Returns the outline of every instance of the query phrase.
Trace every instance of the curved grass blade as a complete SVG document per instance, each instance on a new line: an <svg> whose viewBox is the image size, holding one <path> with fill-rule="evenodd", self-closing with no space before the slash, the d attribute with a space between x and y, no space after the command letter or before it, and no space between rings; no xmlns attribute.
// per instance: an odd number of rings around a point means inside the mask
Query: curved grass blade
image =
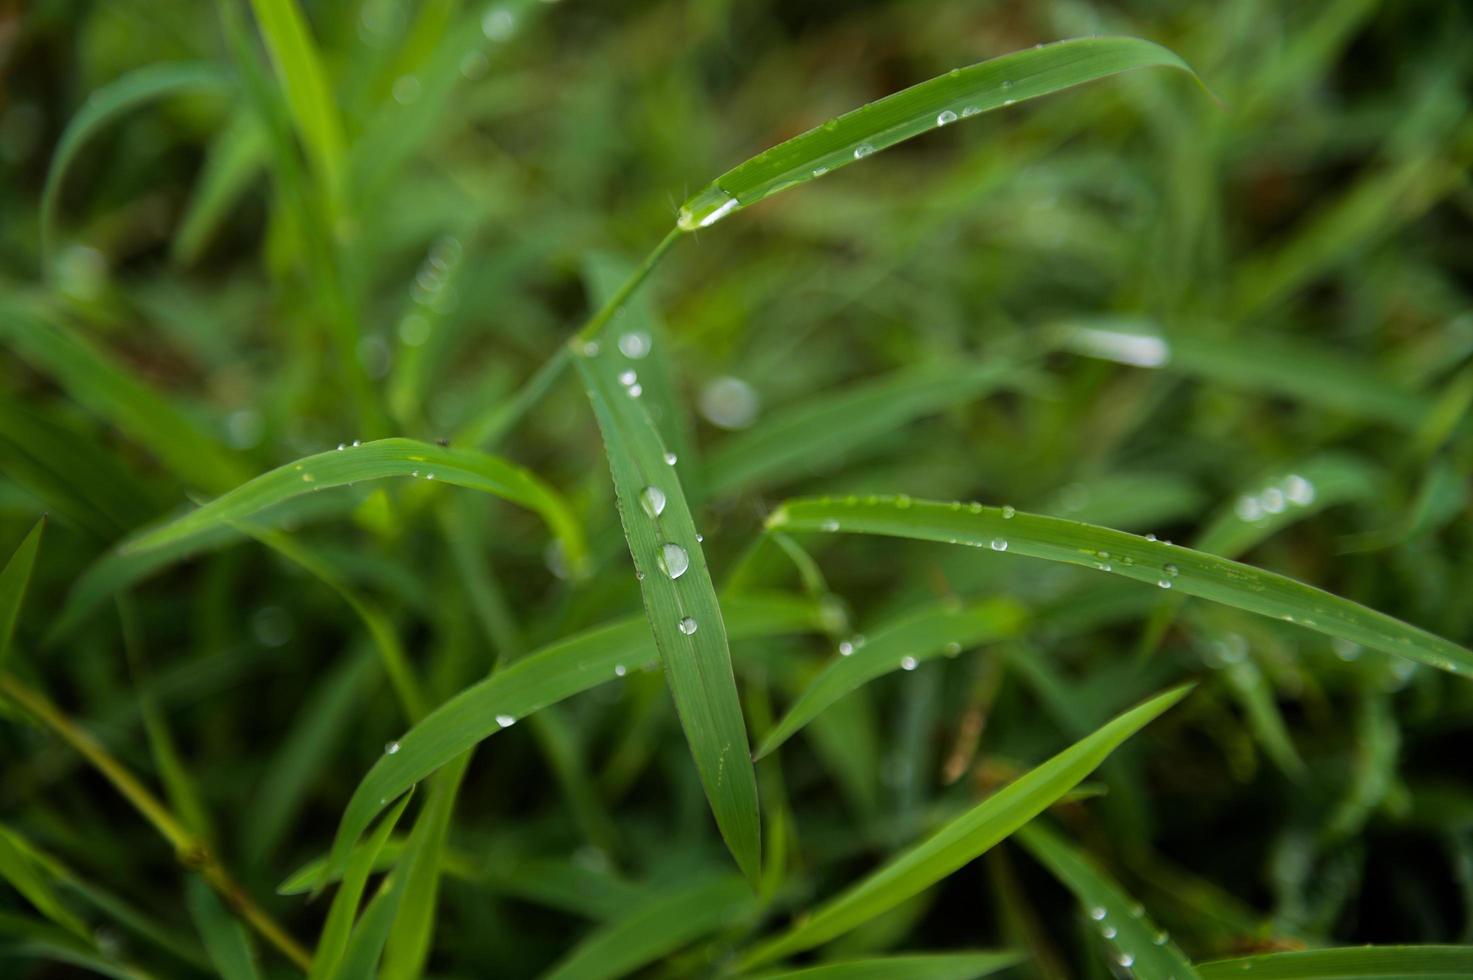
<svg viewBox="0 0 1473 980"><path fill-rule="evenodd" d="M1015 634L1026 620L1024 608L1010 599L992 599L967 606L951 603L919 613L874 632L857 645L852 639L839 646L839 655L809 684L779 723L764 737L753 758L761 760L836 701L871 680L897 669L914 669L920 662Z"/></svg>
<svg viewBox="0 0 1473 980"><path fill-rule="evenodd" d="M1430 946L1368 946L1270 954L1212 961L1200 964L1197 969L1203 980L1224 980L1241 977L1250 980L1378 980L1383 977L1404 980L1464 980L1473 974L1473 946Z"/></svg>
<svg viewBox="0 0 1473 980"><path fill-rule="evenodd" d="M1117 73L1147 67L1171 67L1193 74L1189 66L1172 52L1149 41L1126 37L1099 37L1063 41L1013 53L952 71L865 105L772 148L728 171L681 206L677 224L682 231L707 227L736 210L950 122L1045 95Z"/></svg>
<svg viewBox="0 0 1473 980"><path fill-rule="evenodd" d="M602 432L623 529L640 581L646 614L685 735L722 837L747 878L756 883L760 861L760 824L755 773L731 664L725 625L691 513L670 455L642 403L637 373L607 354L599 357L597 341L576 341L579 351L574 360Z"/></svg>
<svg viewBox="0 0 1473 980"><path fill-rule="evenodd" d="M43 516L32 528L13 553L0 573L0 670L4 667L39 547L45 521Z"/></svg>
<svg viewBox="0 0 1473 980"><path fill-rule="evenodd" d="M1473 651L1399 620L1289 578L1215 556L1118 531L1061 519L1014 512L1011 508L910 501L907 497L859 498L811 498L788 501L769 517L768 526L787 530L842 531L962 544L1093 568L1285 621L1467 677L1473 677Z"/></svg>
<svg viewBox="0 0 1473 980"><path fill-rule="evenodd" d="M0 301L0 337L13 352L58 382L75 401L139 442L182 480L204 491L219 492L245 478L239 459L152 388L138 380L119 363L82 336L54 320L38 303L8 299Z"/></svg>
<svg viewBox="0 0 1473 980"><path fill-rule="evenodd" d="M814 472L817 468L920 417L931 414L955 402L976 397L1005 385L1017 373L1013 365L993 363L925 367L901 371L876 381L865 382L809 399L722 443L709 457L704 488L711 495L735 492L768 482L783 482Z"/></svg>
<svg viewBox="0 0 1473 980"><path fill-rule="evenodd" d="M948 876L1013 833L1084 779L1121 743L1187 695L1190 685L1169 690L1122 714L989 797L812 914L800 920L784 934L754 949L739 966L749 969L824 943L892 908Z"/></svg>
<svg viewBox="0 0 1473 980"><path fill-rule="evenodd" d="M151 100L182 92L225 89L231 84L230 75L218 65L200 62L151 64L126 74L91 93L81 109L68 123L60 139L48 170L41 200L40 240L43 266L49 268L55 240L56 209L63 182L73 160L84 144L101 128L126 111Z"/></svg>
<svg viewBox="0 0 1473 980"><path fill-rule="evenodd" d="M398 740L398 750L381 757L364 777L346 806L328 861L319 883L340 874L348 853L378 811L417 782L489 736L541 708L617 678L652 661L657 655L644 617L631 617L563 639L520 659L444 703ZM782 596L764 597L749 595L725 601L725 610L733 638L749 638L820 629L821 612L814 604Z"/></svg>
<svg viewBox="0 0 1473 980"><path fill-rule="evenodd" d="M356 851L344 871L342 884L334 898L317 944L308 978L312 980L324 980L336 974L347 951L354 918L376 859L407 805L412 794L406 793L383 819L363 847Z"/></svg>
<svg viewBox="0 0 1473 980"><path fill-rule="evenodd" d="M981 951L929 954L906 954L829 963L790 971L766 972L749 976L749 980L966 980L987 975L1020 963L1027 958L1024 954L1006 951L998 952Z"/></svg>
<svg viewBox="0 0 1473 980"><path fill-rule="evenodd" d="M255 980L259 976L247 935L242 925L228 913L211 888L199 876L191 876L186 882L187 902L192 919L204 942L207 953L219 977L223 980Z"/></svg>
<svg viewBox="0 0 1473 980"><path fill-rule="evenodd" d="M524 468L494 456L472 450L454 449L404 438L389 438L313 455L262 474L189 513L136 538L120 549L123 554L140 553L179 543L224 524L240 521L267 507L316 490L389 477L411 477L434 480L494 494L538 512L562 544L571 567L582 569L586 554L581 527L561 497Z"/></svg>
<svg viewBox="0 0 1473 980"><path fill-rule="evenodd" d="M734 876L721 876L669 891L626 916L599 929L573 949L565 958L543 975L543 980L604 980L625 976L665 957L706 934L747 918L756 908L756 900L743 880Z"/></svg>
<svg viewBox="0 0 1473 980"><path fill-rule="evenodd" d="M1190 962L1170 940L1169 935L1145 918L1145 909L1133 900L1086 855L1040 825L1021 828L1017 836L1018 841L1076 896L1113 950L1118 965L1140 980L1197 980L1198 974Z"/></svg>

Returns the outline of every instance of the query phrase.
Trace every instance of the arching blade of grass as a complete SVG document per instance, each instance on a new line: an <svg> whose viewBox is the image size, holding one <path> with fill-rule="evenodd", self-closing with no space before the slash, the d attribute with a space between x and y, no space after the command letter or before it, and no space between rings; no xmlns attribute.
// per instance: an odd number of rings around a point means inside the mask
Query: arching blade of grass
<svg viewBox="0 0 1473 980"><path fill-rule="evenodd" d="M669 955L706 934L741 921L755 910L756 901L746 883L736 876L719 876L665 891L658 898L599 929L571 950L567 956L543 975L543 980L605 980L625 976Z"/></svg>
<svg viewBox="0 0 1473 980"><path fill-rule="evenodd" d="M148 65L118 78L91 93L81 109L68 123L59 141L48 170L42 196L40 236L43 267L49 268L51 255L55 245L56 209L63 182L73 160L84 144L99 130L124 112L151 100L178 93L227 89L231 84L230 75L217 64L188 62Z"/></svg>
<svg viewBox="0 0 1473 980"><path fill-rule="evenodd" d="M545 706L617 678L650 663L657 655L644 617L631 617L563 639L528 655L456 695L397 740L397 750L380 758L357 787L342 817L325 872L328 879L340 873L347 854L377 812L406 789L490 735ZM733 638L748 638L820 629L821 612L814 604L784 596L746 596L726 600L724 608Z"/></svg>
<svg viewBox="0 0 1473 980"><path fill-rule="evenodd" d="M752 429L727 439L711 454L706 471L706 492L716 496L773 481L781 482L800 477L837 458L920 417L933 413L955 402L976 397L1006 384L1018 371L1015 365L988 363L914 368L809 399L790 409L771 415Z"/></svg>
<svg viewBox="0 0 1473 980"><path fill-rule="evenodd" d="M756 883L760 861L760 825L755 774L730 658L725 625L691 513L669 453L643 405L637 373L606 353L599 354L598 340L577 340L576 365L602 433L625 537L639 577L646 613L678 714L722 837L747 878Z"/></svg>
<svg viewBox="0 0 1473 980"><path fill-rule="evenodd" d="M0 670L5 666L16 625L37 554L45 521L44 516L30 530L0 572Z"/></svg>
<svg viewBox="0 0 1473 980"><path fill-rule="evenodd" d="M899 668L912 669L921 662L974 645L1015 634L1026 618L1024 609L1010 599L992 599L964 607L953 603L923 611L867 636L862 641L848 640L840 647L839 655L810 683L778 724L763 738L754 758L765 757L836 701L872 679Z"/></svg>
<svg viewBox="0 0 1473 980"><path fill-rule="evenodd" d="M148 449L181 480L204 491L218 492L246 478L239 459L161 395L131 375L122 365L73 330L55 321L40 304L11 298L0 300L0 337L9 349L43 373L53 378L74 400Z"/></svg>
<svg viewBox="0 0 1473 980"><path fill-rule="evenodd" d="M1204 553L1105 528L1060 519L1013 512L1012 508L911 501L904 497L839 499L813 498L788 501L769 517L768 526L778 529L862 533L960 544L1088 567L1283 620L1464 676L1473 677L1473 651L1386 615L1287 577Z"/></svg>
<svg viewBox="0 0 1473 980"><path fill-rule="evenodd" d="M1017 52L949 72L863 106L770 149L728 171L685 203L679 212L678 226L687 231L709 226L730 213L922 133L966 117L1038 97L1121 72L1148 67L1169 67L1192 72L1176 54L1152 42L1128 37L1098 37L1063 41Z"/></svg>
<svg viewBox="0 0 1473 980"><path fill-rule="evenodd" d="M824 943L892 908L949 875L1009 836L1084 779L1122 742L1183 698L1191 689L1187 685L1167 691L1122 714L951 821L926 839L797 923L784 934L752 950L739 966L749 969Z"/></svg>
<svg viewBox="0 0 1473 980"><path fill-rule="evenodd" d="M788 971L767 972L749 975L749 980L966 980L987 975L1020 963L1027 958L1024 954L1006 951L999 952L980 951L926 954L906 954L829 963Z"/></svg>
<svg viewBox="0 0 1473 980"><path fill-rule="evenodd" d="M1401 980L1464 980L1473 974L1473 946L1365 946L1269 954L1213 961L1199 964L1198 971L1203 980L1224 980L1241 977L1250 980L1379 980L1383 978Z"/></svg>
<svg viewBox="0 0 1473 980"><path fill-rule="evenodd" d="M255 980L259 976L246 932L239 922L229 914L217 896L199 876L192 876L186 881L187 903L193 920L216 972L224 980Z"/></svg>
<svg viewBox="0 0 1473 980"><path fill-rule="evenodd" d="M585 551L581 526L560 496L526 469L494 456L472 450L454 449L404 438L390 438L313 455L262 474L183 516L138 537L124 546L122 553L140 553L179 543L224 524L240 521L265 508L315 490L388 477L410 477L433 480L490 493L537 511L563 545L571 568L582 569Z"/></svg>
<svg viewBox="0 0 1473 980"><path fill-rule="evenodd" d="M1075 895L1114 952L1117 963L1141 980L1197 980L1198 974L1190 962L1170 940L1169 935L1145 918L1144 908L1132 899L1087 856L1050 831L1036 824L1020 829L1018 841Z"/></svg>
<svg viewBox="0 0 1473 980"><path fill-rule="evenodd" d="M379 854L410 800L412 793L406 793L382 820L364 846L356 850L344 871L341 885L334 897L316 947L309 973L309 980L324 980L335 975L347 950L354 919L368 880Z"/></svg>

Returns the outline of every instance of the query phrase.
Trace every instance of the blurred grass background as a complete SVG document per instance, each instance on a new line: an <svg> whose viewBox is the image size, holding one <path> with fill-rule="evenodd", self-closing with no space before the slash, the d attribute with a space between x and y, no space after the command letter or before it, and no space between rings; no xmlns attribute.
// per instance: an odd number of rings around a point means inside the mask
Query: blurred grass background
<svg viewBox="0 0 1473 980"><path fill-rule="evenodd" d="M699 519L718 580L756 538L769 507L794 492L895 493L989 501L1192 542L1222 514L1261 520L1285 506L1263 490L1285 473L1325 472L1317 506L1250 541L1246 558L1466 643L1473 639L1469 405L1473 11L1450 3L716 2L462 4L444 0L304 4L343 126L336 172L295 140L249 8L230 2L0 2L0 313L35 310L173 404L218 446L221 462L180 470L103 391L0 329L0 546L7 554L43 510L52 516L11 667L36 679L135 771L160 779L159 738L174 742L190 783L169 792L259 899L301 936L316 932L323 909L272 893L286 873L324 850L356 781L404 725L352 611L333 590L268 548L241 542L159 573L57 645L43 642L79 574L128 531L276 465L362 437L456 438L473 431L583 322L599 284L657 243L684 197L742 159L851 108L954 67L1061 37L1120 32L1165 43L1194 66L1223 106L1179 78L1143 72L967 121L750 208L680 244L649 285L644 306L688 418L691 480L734 434L823 393L916 366L1004 365L1004 391L955 398L830 457L773 468L707 495ZM1473 785L1461 763L1473 726L1473 698L1459 680L1234 611L1189 604L1168 626L1159 596L1068 568L913 544L827 538L810 543L836 607L832 638L748 641L738 667L756 737L847 636L938 597L1010 594L1040 613L1025 636L881 680L834 707L784 753L781 778L796 830L782 914L832 892L937 819L1177 677L1201 675L1200 691L1101 770L1106 796L1059 815L1195 958L1280 946L1473 939ZM430 973L445 976L535 976L599 921L725 861L658 674L632 673L499 738L472 763L455 813ZM400 489L324 494L286 528L338 579L386 609L435 703L523 651L637 608L596 430L578 387L564 378L499 447L568 495L593 540L594 575L571 582L534 517L441 487L434 516ZM34 727L4 725L0 822L75 870L181 930L190 928L176 857L70 754ZM1062 889L1021 852L1004 847L837 946L855 951L1023 944L1039 955L1020 975L1105 975ZM108 82L161 61L201 63L230 81L148 102L96 129L59 186L50 254L42 253L42 190L64 128ZM108 950L170 977L193 969L96 913ZM721 937L651 971L686 976L725 955ZM484 563L496 603L478 609L463 578ZM759 566L765 587L799 589L781 557Z"/></svg>

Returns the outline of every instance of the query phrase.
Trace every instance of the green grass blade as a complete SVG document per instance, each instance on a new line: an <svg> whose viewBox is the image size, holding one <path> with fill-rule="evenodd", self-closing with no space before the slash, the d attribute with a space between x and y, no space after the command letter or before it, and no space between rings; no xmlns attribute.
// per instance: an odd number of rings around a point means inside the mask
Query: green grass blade
<svg viewBox="0 0 1473 980"><path fill-rule="evenodd" d="M41 200L40 238L43 266L48 268L55 245L56 211L65 176L78 152L96 132L122 114L150 100L184 92L226 89L231 83L229 74L216 64L188 62L149 65L126 74L91 93L81 109L68 123L59 141L48 170Z"/></svg>
<svg viewBox="0 0 1473 980"><path fill-rule="evenodd" d="M1083 780L1121 743L1187 695L1189 685L1167 691L1122 714L961 815L798 923L784 934L756 948L742 961L745 968L761 965L829 941L892 908L944 878L1009 836Z"/></svg>
<svg viewBox="0 0 1473 980"><path fill-rule="evenodd" d="M13 300L0 301L0 339L17 355L57 381L73 399L147 448L181 480L200 489L215 493L241 481L245 473L238 459L161 395L132 376L121 364L77 333L48 317L36 304Z"/></svg>
<svg viewBox="0 0 1473 980"><path fill-rule="evenodd" d="M313 455L264 473L187 514L141 536L122 547L122 554L139 553L180 543L224 524L241 521L268 507L312 491L390 477L410 477L433 480L490 493L532 509L541 516L561 542L571 567L582 568L586 551L581 527L562 498L526 469L494 456L472 450L454 449L404 438L390 438Z"/></svg>
<svg viewBox="0 0 1473 980"><path fill-rule="evenodd" d="M1368 946L1270 954L1212 961L1200 964L1198 970L1203 980L1224 980L1242 977L1251 980L1375 980L1380 977L1401 980L1464 980L1473 974L1473 946L1430 946Z"/></svg>
<svg viewBox="0 0 1473 980"><path fill-rule="evenodd" d="M92 931L77 915L68 908L53 886L51 878L40 864L28 852L22 839L7 828L0 826L0 876L38 911L51 921L74 935L90 941Z"/></svg>
<svg viewBox="0 0 1473 980"><path fill-rule="evenodd" d="M685 232L709 226L734 211L952 121L1052 93L1124 71L1149 67L1172 67L1191 73L1190 67L1172 52L1149 41L1126 37L1103 37L1067 40L1017 52L949 72L863 106L770 149L727 172L683 205L677 224Z"/></svg>
<svg viewBox="0 0 1473 980"><path fill-rule="evenodd" d="M412 785L489 736L541 708L624 675L653 661L657 654L643 617L631 617L563 639L526 656L448 700L397 741L398 750L380 758L362 780L345 809L324 874L327 879L340 873L349 851L377 812ZM786 597L746 596L725 601L725 609L733 638L750 638L818 629L820 613L813 604Z"/></svg>
<svg viewBox="0 0 1473 980"><path fill-rule="evenodd" d="M191 875L186 884L187 902L191 916L204 943L208 955L221 980L255 980L259 976L248 938L243 927L227 910L209 886L198 875Z"/></svg>
<svg viewBox="0 0 1473 980"><path fill-rule="evenodd" d="M356 913L376 859L407 805L413 793L406 793L382 820L364 846L356 850L343 873L342 883L333 899L314 954L309 980L327 980L337 972L347 951Z"/></svg>
<svg viewBox="0 0 1473 980"><path fill-rule="evenodd" d="M1026 619L1022 607L1010 599L993 599L966 606L951 603L915 614L875 631L858 643L849 639L840 646L839 654L805 689L778 724L762 740L755 756L758 760L767 755L838 700L869 681L897 669L912 669L926 660L1015 634Z"/></svg>
<svg viewBox="0 0 1473 980"><path fill-rule="evenodd" d="M1290 524L1332 506L1369 499L1377 492L1378 482L1372 469L1355 458L1340 454L1325 454L1301 462L1290 469L1268 475L1254 485L1247 487L1205 527L1193 546L1199 550L1231 558L1242 554Z"/></svg>
<svg viewBox="0 0 1473 980"><path fill-rule="evenodd" d="M750 980L969 980L1002 970L1022 962L1026 957L1021 953L980 951L928 954L905 954L829 963L790 971L766 972L750 975Z"/></svg>
<svg viewBox="0 0 1473 980"><path fill-rule="evenodd" d="M597 355L596 342L587 341L574 360L602 432L624 532L639 577L648 622L663 663L676 708L720 832L741 870L755 883L760 862L760 825L755 774L731 664L725 625L691 513L670 456L641 401L637 375L610 354Z"/></svg>
<svg viewBox="0 0 1473 980"><path fill-rule="evenodd" d="M303 13L295 0L252 0L252 5L274 67L285 93L285 99L298 135L329 198L329 214L335 213L341 202L344 184L344 135L337 104Z"/></svg>
<svg viewBox="0 0 1473 980"><path fill-rule="evenodd" d="M253 179L262 172L269 157L270 143L266 128L255 114L245 109L236 112L227 126L212 142L200 177L195 186L171 247L173 261L188 265L197 259L216 230L250 185Z"/></svg>
<svg viewBox="0 0 1473 980"><path fill-rule="evenodd" d="M1085 854L1041 826L1031 825L1019 831L1018 841L1076 896L1114 953L1116 963L1139 980L1197 980L1198 974L1190 962L1171 941L1169 935L1145 918L1144 908L1132 899Z"/></svg>
<svg viewBox="0 0 1473 980"><path fill-rule="evenodd" d="M857 499L812 498L789 501L770 516L768 526L785 530L840 531L955 543L1093 568L1285 621L1464 676L1473 677L1473 652L1424 630L1287 577L1200 552L1114 530L1061 519L1013 512L1012 508L911 501L903 496Z"/></svg>
<svg viewBox="0 0 1473 980"><path fill-rule="evenodd" d="M45 521L43 516L32 528L13 553L0 573L0 670L5 665L24 598L38 552Z"/></svg>
<svg viewBox="0 0 1473 980"><path fill-rule="evenodd" d="M753 428L728 439L711 453L706 471L705 489L712 495L726 494L771 482L784 482L800 475L808 475L820 467L923 416L932 414L951 404L995 390L1016 376L1015 366L991 363L926 367L904 370L878 380L861 383L809 399L790 409L772 415Z"/></svg>
<svg viewBox="0 0 1473 980"><path fill-rule="evenodd" d="M607 980L628 975L669 955L703 935L741 921L755 910L756 902L745 882L734 876L720 876L683 887L665 890L662 896L598 930L571 950L565 958L544 974L542 980Z"/></svg>

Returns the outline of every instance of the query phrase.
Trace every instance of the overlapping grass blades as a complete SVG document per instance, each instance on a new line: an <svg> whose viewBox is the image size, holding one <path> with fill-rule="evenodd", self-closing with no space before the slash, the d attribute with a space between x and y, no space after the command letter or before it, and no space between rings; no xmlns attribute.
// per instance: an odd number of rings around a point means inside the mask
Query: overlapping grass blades
<svg viewBox="0 0 1473 980"><path fill-rule="evenodd" d="M1473 946L1372 946L1337 948L1268 954L1213 961L1199 964L1198 971L1203 980L1226 980L1239 977L1251 980L1422 980L1462 980L1473 974Z"/></svg>

